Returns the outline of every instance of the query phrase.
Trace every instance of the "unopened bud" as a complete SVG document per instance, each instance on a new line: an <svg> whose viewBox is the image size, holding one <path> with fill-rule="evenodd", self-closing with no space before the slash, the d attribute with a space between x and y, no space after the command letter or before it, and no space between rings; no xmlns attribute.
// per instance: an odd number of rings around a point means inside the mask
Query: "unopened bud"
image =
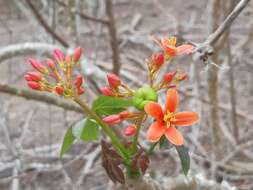
<svg viewBox="0 0 253 190"><path fill-rule="evenodd" d="M37 61L38 60L33 59L29 59L28 61L32 66L33 68L42 73L48 73L48 72L47 68Z"/></svg>
<svg viewBox="0 0 253 190"><path fill-rule="evenodd" d="M56 66L54 62L52 61L54 60L48 59L47 60L47 64L49 67L50 68L53 70L57 67Z"/></svg>
<svg viewBox="0 0 253 190"><path fill-rule="evenodd" d="M31 77L29 76L31 75L26 74L24 77L26 81L33 81Z"/></svg>
<svg viewBox="0 0 253 190"><path fill-rule="evenodd" d="M108 74L107 77L108 82L111 88L116 88L121 85L121 80L117 75L113 74Z"/></svg>
<svg viewBox="0 0 253 190"><path fill-rule="evenodd" d="M62 51L58 49L56 49L53 51L53 55L57 62L61 62L64 61L64 55Z"/></svg>
<svg viewBox="0 0 253 190"><path fill-rule="evenodd" d="M65 62L68 63L70 63L72 58L70 57L72 56L68 55L65 57Z"/></svg>
<svg viewBox="0 0 253 190"><path fill-rule="evenodd" d="M30 88L36 90L40 90L41 88L39 83L34 81L28 81L27 83Z"/></svg>
<svg viewBox="0 0 253 190"><path fill-rule="evenodd" d="M151 60L152 58L152 63L157 67L159 68L160 67L164 64L164 55L161 53L156 53L158 54L153 54Z"/></svg>
<svg viewBox="0 0 253 190"><path fill-rule="evenodd" d="M132 136L136 134L136 127L137 129L136 125L129 125L129 126L125 128L124 133L126 136Z"/></svg>
<svg viewBox="0 0 253 190"><path fill-rule="evenodd" d="M130 112L126 110L127 111L123 111L119 113L119 114L122 120L123 119L124 119L128 117L130 113Z"/></svg>
<svg viewBox="0 0 253 190"><path fill-rule="evenodd" d="M64 91L64 88L61 86L56 86L55 88L55 92L59 95L63 95Z"/></svg>
<svg viewBox="0 0 253 190"><path fill-rule="evenodd" d="M83 83L83 78L81 74L80 74L78 75L77 75L75 79L74 84L76 88L80 88Z"/></svg>
<svg viewBox="0 0 253 190"><path fill-rule="evenodd" d="M36 81L37 82L41 80L42 78L41 74L36 72L28 72L27 75L29 75L32 81Z"/></svg>
<svg viewBox="0 0 253 190"><path fill-rule="evenodd" d="M177 72L178 71L173 71L175 72L169 72L165 74L163 80L165 83L169 83L172 82L172 81L175 76Z"/></svg>
<svg viewBox="0 0 253 190"><path fill-rule="evenodd" d="M85 91L84 88L81 87L77 89L78 91L78 95L82 95Z"/></svg>
<svg viewBox="0 0 253 190"><path fill-rule="evenodd" d="M83 50L81 47L77 47L74 51L73 58L74 62L78 62L82 54Z"/></svg>
<svg viewBox="0 0 253 190"><path fill-rule="evenodd" d="M106 96L113 96L113 92L111 88L109 87L104 87L100 89L101 93Z"/></svg>
<svg viewBox="0 0 253 190"><path fill-rule="evenodd" d="M120 115L116 114L108 116L104 118L103 117L103 121L109 125L117 124L121 122L121 120Z"/></svg>

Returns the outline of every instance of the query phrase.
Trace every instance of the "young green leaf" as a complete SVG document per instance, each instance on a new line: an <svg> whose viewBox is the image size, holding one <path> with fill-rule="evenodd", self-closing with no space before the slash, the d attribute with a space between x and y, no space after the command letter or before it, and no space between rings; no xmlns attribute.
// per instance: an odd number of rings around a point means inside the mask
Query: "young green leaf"
<svg viewBox="0 0 253 190"><path fill-rule="evenodd" d="M73 134L72 133L72 129L73 125L71 126L70 126L65 134L61 149L60 153L60 157L61 157L69 150L71 146L74 142L75 138Z"/></svg>
<svg viewBox="0 0 253 190"><path fill-rule="evenodd" d="M72 133L75 137L77 139L81 139L82 132L87 119L85 118L81 120L77 122L76 122L72 129Z"/></svg>
<svg viewBox="0 0 253 190"><path fill-rule="evenodd" d="M74 136L78 139L82 140L86 142L88 141L97 140L99 136L99 131L98 126L96 122L90 119L83 119L81 120L75 124L76 125L72 128L72 132Z"/></svg>
<svg viewBox="0 0 253 190"><path fill-rule="evenodd" d="M175 146L176 149L180 158L182 168L185 175L186 177L190 168L190 158L188 150L188 148L187 148L183 145L181 146Z"/></svg>
<svg viewBox="0 0 253 190"><path fill-rule="evenodd" d="M133 105L132 101L108 96L100 96L93 102L92 109L92 110L96 112L98 114L104 116L118 113L118 112L122 111L128 107Z"/></svg>
<svg viewBox="0 0 253 190"><path fill-rule="evenodd" d="M87 120L85 123L84 127L82 131L81 138L81 140L86 141L90 141L97 140L99 136L99 130L98 125L94 120L88 119Z"/></svg>

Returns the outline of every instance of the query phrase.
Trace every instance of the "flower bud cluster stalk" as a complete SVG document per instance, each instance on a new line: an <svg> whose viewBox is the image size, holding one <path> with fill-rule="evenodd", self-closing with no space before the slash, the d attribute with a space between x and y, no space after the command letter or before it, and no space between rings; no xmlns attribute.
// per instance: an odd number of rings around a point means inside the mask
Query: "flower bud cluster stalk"
<svg viewBox="0 0 253 190"><path fill-rule="evenodd" d="M128 154L123 145L118 138L114 133L100 117L93 111L89 107L85 102L80 99L80 95L82 95L85 91L83 87L84 79L82 75L77 75L73 78L73 72L74 68L78 66L80 58L82 54L83 48L79 47L74 50L73 55L69 55L65 56L61 50L57 49L53 51L54 60L50 59L47 59L45 65L34 59L27 60L36 71L27 72L24 78L27 82L27 84L31 89L42 91L46 91L57 94L66 98L70 98L78 104L79 104L83 111L96 121L101 127L106 134L106 135L110 137L112 142L115 146L115 147L124 158L128 158ZM108 80L111 88L115 89L122 85L120 79L112 74L108 76ZM131 114L126 111L120 113L118 117L122 120L126 118ZM113 116L108 120L112 123Z"/></svg>

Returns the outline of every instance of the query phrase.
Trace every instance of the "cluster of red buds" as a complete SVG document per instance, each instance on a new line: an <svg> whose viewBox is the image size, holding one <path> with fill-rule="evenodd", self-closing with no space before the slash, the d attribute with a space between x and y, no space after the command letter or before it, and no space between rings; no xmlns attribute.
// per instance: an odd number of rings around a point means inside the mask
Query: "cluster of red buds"
<svg viewBox="0 0 253 190"><path fill-rule="evenodd" d="M108 86L102 87L100 90L103 95L107 96L124 97L128 97L133 96L133 92L127 85L123 83L121 79L115 74L109 73L111 74L107 74L107 76Z"/></svg>
<svg viewBox="0 0 253 190"><path fill-rule="evenodd" d="M57 49L54 50L53 55L55 61L51 59L46 60L45 64L41 63L35 59L29 59L28 62L36 71L27 72L25 78L29 87L35 90L51 92L69 98L80 95L84 93L84 89L82 86L84 82L82 75L78 75L72 80L72 75L74 66L78 65L81 56L83 51L81 47L77 47L74 51L73 55L69 55L65 56L61 50ZM49 81L53 80L54 82Z"/></svg>

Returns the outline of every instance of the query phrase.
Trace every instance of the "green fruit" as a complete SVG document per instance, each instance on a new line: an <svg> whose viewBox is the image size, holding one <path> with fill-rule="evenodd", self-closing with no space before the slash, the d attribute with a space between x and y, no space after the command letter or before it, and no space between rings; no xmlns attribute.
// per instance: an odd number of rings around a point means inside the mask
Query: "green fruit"
<svg viewBox="0 0 253 190"><path fill-rule="evenodd" d="M135 92L133 99L133 102L136 108L140 110L143 110L145 105L150 101L154 101L156 102L158 98L156 91L153 88L149 87L143 87L139 89Z"/></svg>

